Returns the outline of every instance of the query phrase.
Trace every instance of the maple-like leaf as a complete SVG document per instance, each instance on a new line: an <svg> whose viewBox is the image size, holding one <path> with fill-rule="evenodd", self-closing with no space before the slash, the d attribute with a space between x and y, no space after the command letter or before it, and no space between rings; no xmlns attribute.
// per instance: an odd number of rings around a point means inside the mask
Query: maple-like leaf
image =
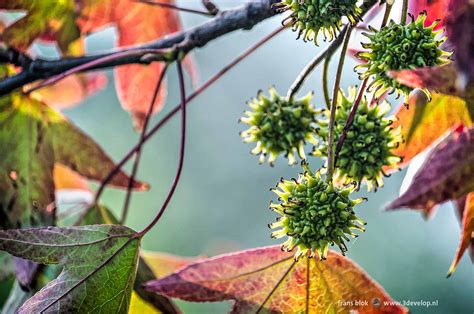
<svg viewBox="0 0 474 314"><path fill-rule="evenodd" d="M148 281L155 279L159 276L156 272L162 269L162 268L153 269L149 266L147 258L143 258L143 254L140 254L134 286L134 291L131 297L131 303L129 313L178 313L180 312L174 303L166 297L149 292L143 288L143 284ZM81 221L82 225L99 224L118 224L118 221L112 212L106 207L102 205L95 205L86 212ZM172 264L167 261L168 271L171 271ZM158 260L157 257L153 261L161 264L162 260Z"/></svg>
<svg viewBox="0 0 474 314"><path fill-rule="evenodd" d="M20 226L31 226L54 225L54 193L55 189L53 173L55 163L59 163L75 171L88 179L102 181L115 166L110 157L90 138L52 108L37 100L28 97L18 92L15 92L0 98L0 123L2 127L0 133L0 144L2 148L0 155L0 167L1 171L0 182L0 227L5 228L14 228ZM123 187L128 187L129 177L123 172L119 172L110 183L114 186ZM134 182L132 187L143 190L147 188L146 183ZM9 68L2 67L3 73L0 77L4 77Z"/></svg>
<svg viewBox="0 0 474 314"><path fill-rule="evenodd" d="M23 229L0 230L0 249L19 257L29 259L37 263L46 264L59 264L64 266L60 275L23 304L17 313L84 312L127 313L135 275L138 258L139 238L133 237L134 231L124 226L108 225L94 225L92 226L60 228L54 227Z"/></svg>
<svg viewBox="0 0 474 314"><path fill-rule="evenodd" d="M359 313L407 313L406 308L396 304L377 283L372 280L364 271L347 258L330 250L326 261L306 257L295 262L293 254L281 251L280 246L270 246L219 256L194 263L167 277L147 283L146 288L157 293L189 301L200 302L231 300L236 300L233 309L233 313L259 313L263 312L294 313L333 313L355 311Z"/></svg>
<svg viewBox="0 0 474 314"><path fill-rule="evenodd" d="M401 84L414 88L426 88L431 91L461 97L463 96L464 92L458 88L457 79L458 81L458 72L454 63L448 63L450 64L440 66L430 67L424 67L411 70L390 71L388 75L396 79Z"/></svg>
<svg viewBox="0 0 474 314"><path fill-rule="evenodd" d="M474 110L473 105L468 104L460 98L436 93L432 94L432 99L429 103L424 93L420 91L416 91L411 94L408 109L402 103L396 111L397 120L391 125L395 128L402 125L402 134L405 141L392 151L395 154L404 158L400 166L405 166L417 155L431 145L441 136L454 125L463 124L467 126L472 125L472 118L469 113L469 109Z"/></svg>
<svg viewBox="0 0 474 314"><path fill-rule="evenodd" d="M394 209L402 207L429 211L435 206L449 200L455 200L465 195L474 190L474 128L458 128L451 133L448 137L435 146L429 154L426 160L413 179L406 192L390 204L387 209Z"/></svg>
<svg viewBox="0 0 474 314"><path fill-rule="evenodd" d="M474 192L470 192L465 199L462 212L461 229L461 235L459 245L456 254L448 272L448 276L451 276L454 272L459 262L467 248L471 245L471 254L474 248Z"/></svg>

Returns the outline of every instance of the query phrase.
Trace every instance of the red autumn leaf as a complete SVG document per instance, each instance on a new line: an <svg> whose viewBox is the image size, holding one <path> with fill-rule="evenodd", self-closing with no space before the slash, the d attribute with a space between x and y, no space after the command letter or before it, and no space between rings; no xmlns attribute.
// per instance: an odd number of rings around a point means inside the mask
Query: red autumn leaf
<svg viewBox="0 0 474 314"><path fill-rule="evenodd" d="M474 193L472 192L467 195L464 202L462 212L461 233L461 237L459 245L456 254L448 272L448 276L452 275L456 268L461 258L468 247L471 246L471 253L473 253L474 247Z"/></svg>
<svg viewBox="0 0 474 314"><path fill-rule="evenodd" d="M330 250L327 260L322 261L312 258L303 258L296 262L293 254L281 251L280 246L270 246L219 256L194 263L169 276L146 283L146 289L168 296L196 302L213 302L227 300L236 300L232 313L278 312L283 313L330 313L356 311L360 313L407 313L407 309L395 303L380 286L376 283L360 268L347 258Z"/></svg>
<svg viewBox="0 0 474 314"><path fill-rule="evenodd" d="M448 12L448 6L449 0L417 0L413 1L409 1L409 12L416 16L421 12L425 10L427 11L427 18L424 25L431 25L436 19L441 19L441 23L436 27L438 28L442 27Z"/></svg>
<svg viewBox="0 0 474 314"><path fill-rule="evenodd" d="M417 91L411 94L408 109L402 103L397 110L396 114L397 120L394 122L393 127L402 126L402 135L406 141L392 152L404 158L400 166L405 166L417 155L422 152L454 125L463 124L469 127L472 123L472 119L469 114L469 105L460 98L457 97L433 93L431 102L428 102L423 92Z"/></svg>
<svg viewBox="0 0 474 314"><path fill-rule="evenodd" d="M394 209L402 207L425 210L429 210L435 206L449 200L455 200L465 195L474 190L474 128L458 128L449 135L448 137L433 148L423 165L414 177L407 191L388 206L387 209Z"/></svg>
<svg viewBox="0 0 474 314"><path fill-rule="evenodd" d="M124 0L114 1L110 0L100 1L80 0L81 11L78 21L79 27L83 33L92 32L109 25L114 25L117 29L117 45L120 47L133 45L157 39L181 29L179 17L177 11L157 6L152 6L133 0ZM126 65L115 69L115 80L118 97L124 109L130 111L137 127L141 128L149 108L156 83L164 64L155 62L150 65ZM154 107L154 112L159 111L164 103L166 89L163 84ZM165 3L174 3L174 0L166 0Z"/></svg>
<svg viewBox="0 0 474 314"><path fill-rule="evenodd" d="M388 74L402 84L414 88L427 88L428 90L450 95L462 97L463 91L459 90L456 84L458 77L458 73L457 69L453 63L441 66L417 68L413 70L390 71Z"/></svg>

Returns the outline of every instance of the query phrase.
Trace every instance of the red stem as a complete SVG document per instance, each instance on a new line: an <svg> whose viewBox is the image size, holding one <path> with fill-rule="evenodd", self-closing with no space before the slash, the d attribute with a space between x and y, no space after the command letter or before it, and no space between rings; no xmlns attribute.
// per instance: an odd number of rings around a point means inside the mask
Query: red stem
<svg viewBox="0 0 474 314"><path fill-rule="evenodd" d="M162 70L156 86L154 92L148 111L145 118L142 130L140 136L139 143L141 143L136 151L136 155L132 169L132 171L128 182L127 191L122 212L121 220L119 221L122 225L125 221L127 216L131 198L132 192L131 194L133 184L137 173L141 158L143 140L147 131L149 122L155 106L156 100L166 73L169 64L165 62L165 66Z"/></svg>
<svg viewBox="0 0 474 314"><path fill-rule="evenodd" d="M137 234L141 237L154 227L161 217L166 209L173 196L181 176L182 171L184 162L185 151L186 133L186 96L185 85L182 67L180 59L176 63L178 72L179 86L181 99L181 103L180 107L181 111L181 133L180 150L178 166L174 180L167 196L161 208L155 217L150 224Z"/></svg>

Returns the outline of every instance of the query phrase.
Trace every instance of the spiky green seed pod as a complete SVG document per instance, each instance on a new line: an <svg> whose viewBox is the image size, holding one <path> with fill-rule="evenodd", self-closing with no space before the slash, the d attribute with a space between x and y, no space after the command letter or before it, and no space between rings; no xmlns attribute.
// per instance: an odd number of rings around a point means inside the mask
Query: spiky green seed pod
<svg viewBox="0 0 474 314"><path fill-rule="evenodd" d="M326 41L329 37L329 42L338 35L341 26L343 17L347 17L349 21L353 24L361 20L361 10L357 5L357 0L285 0L275 4L277 10L281 12L291 10L291 14L286 20L290 19L293 30L298 32L298 39L302 36L304 41L314 41L317 45L317 37L320 31L322 32Z"/></svg>
<svg viewBox="0 0 474 314"><path fill-rule="evenodd" d="M442 30L434 31L434 29L439 22L438 20L428 27L424 26L426 18L426 12L422 12L416 20L410 15L412 20L409 24L405 25L398 24L393 21L378 31L369 26L371 33L363 33L371 42L361 44L368 51L360 52L356 55L366 63L355 66L359 70L360 78L363 79L373 76L373 80L369 87L369 92L374 92L374 97L377 99L388 91L404 95L406 104L408 104L408 97L413 88L401 84L397 81L387 75L387 71L410 69L415 69L421 67L434 66L447 63L451 54L440 49L441 44L446 40L446 37L438 38ZM428 90L424 89L425 93L430 97Z"/></svg>
<svg viewBox="0 0 474 314"><path fill-rule="evenodd" d="M245 111L246 116L239 119L250 126L250 128L240 133L245 142L256 142L256 147L250 152L256 155L260 154L260 163L263 163L267 155L269 164L272 165L278 155L284 153L288 159L290 164L296 163L296 152L300 158L305 159L304 146L307 141L311 143L316 144L314 129L316 120L316 115L319 113L310 102L312 97L312 92L298 100L290 99L280 96L273 87L269 89L270 97L268 98L261 92L248 104L252 111Z"/></svg>
<svg viewBox="0 0 474 314"><path fill-rule="evenodd" d="M273 229L279 229L271 233L272 238L281 238L287 236L288 238L282 245L282 250L291 251L296 247L295 260L306 254L312 258L317 252L320 259L325 259L330 245L337 245L343 254L348 250L344 241L349 241L349 237L357 237L353 230L366 231L363 227L364 223L354 214L353 207L364 200L362 198L353 201L348 197L354 188L342 189L330 185L322 179L319 172L313 174L308 166L303 162L304 173L300 174L297 179L289 180L281 180L273 190L278 195L280 203L271 203L269 208L282 216L268 226Z"/></svg>
<svg viewBox="0 0 474 314"><path fill-rule="evenodd" d="M366 97L362 98L353 121L350 127L337 159L335 175L336 180L344 184L355 182L359 185L363 181L367 183L368 190L382 186L383 168L395 168L401 158L392 153L392 149L398 146L402 139L400 127L394 129L390 126L396 118L392 116L387 117L387 113L390 109L389 103L385 101L375 106L369 106ZM356 98L357 89L350 86L347 98L341 89L338 94L334 133L336 140L341 136ZM318 119L318 126L317 133L323 140L320 146L315 148L312 155L327 157L328 152L327 140L328 136L329 112L327 109L324 113L327 119Z"/></svg>

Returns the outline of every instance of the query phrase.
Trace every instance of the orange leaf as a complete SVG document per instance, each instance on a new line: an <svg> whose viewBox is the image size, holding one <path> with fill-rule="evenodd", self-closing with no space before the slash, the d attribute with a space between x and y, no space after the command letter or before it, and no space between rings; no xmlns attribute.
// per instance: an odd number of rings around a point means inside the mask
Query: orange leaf
<svg viewBox="0 0 474 314"><path fill-rule="evenodd" d="M331 313L355 311L359 313L407 313L407 309L395 303L378 284L373 281L364 271L347 258L331 251L326 261L304 258L295 263L293 254L282 252L279 246L270 246L202 260L187 267L167 277L149 282L145 285L148 290L171 297L197 302L236 300L232 313L253 313L262 311L285 313Z"/></svg>
<svg viewBox="0 0 474 314"><path fill-rule="evenodd" d="M84 34L112 24L117 28L117 46L122 47L152 41L182 29L177 11L157 6L151 6L134 0L100 1L82 0L81 13L78 22L81 30ZM130 111L137 128L141 128L149 108L157 81L163 68L163 64L155 62L149 65L126 65L115 69L115 82L118 96L124 109ZM154 112L159 111L164 103L166 88L163 84L154 106ZM174 3L174 0L167 0L161 2Z"/></svg>
<svg viewBox="0 0 474 314"><path fill-rule="evenodd" d="M469 127L472 123L472 119L469 114L468 105L462 99L457 97L434 93L431 102L426 103L426 97L422 91L415 91L411 96L409 110L402 104L397 110L396 115L398 119L394 122L393 127L402 126L402 134L405 140L393 153L404 158L400 166L404 166L414 157L428 147L442 135L453 126L461 123Z"/></svg>
<svg viewBox="0 0 474 314"><path fill-rule="evenodd" d="M456 254L448 272L448 277L452 275L456 268L461 258L469 245L474 246L474 193L472 192L467 195L465 202L462 218L462 226L461 237L459 245Z"/></svg>

